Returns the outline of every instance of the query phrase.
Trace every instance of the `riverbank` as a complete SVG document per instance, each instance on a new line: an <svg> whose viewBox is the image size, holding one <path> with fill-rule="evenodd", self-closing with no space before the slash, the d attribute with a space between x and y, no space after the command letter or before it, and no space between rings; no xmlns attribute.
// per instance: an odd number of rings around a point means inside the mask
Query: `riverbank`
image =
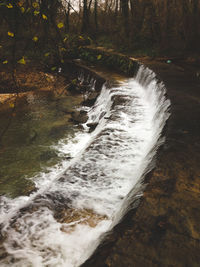
<svg viewBox="0 0 200 267"><path fill-rule="evenodd" d="M119 267L126 266L198 266L200 259L199 253L200 245L200 229L199 225L200 203L200 182L199 177L200 169L199 165L200 155L200 138L199 134L200 130L199 122L200 106L200 81L198 77L198 73L199 69L195 66L182 63L177 65L172 63L168 64L164 61L149 60L148 58L141 58L140 61L151 68L160 78L165 83L167 90L167 94L171 101L171 116L169 120L165 131L166 141L164 145L157 156L156 168L146 178L148 185L141 200L140 204L136 210L131 210L122 221L107 237L94 254L83 266L87 267L92 266L115 266Z"/></svg>

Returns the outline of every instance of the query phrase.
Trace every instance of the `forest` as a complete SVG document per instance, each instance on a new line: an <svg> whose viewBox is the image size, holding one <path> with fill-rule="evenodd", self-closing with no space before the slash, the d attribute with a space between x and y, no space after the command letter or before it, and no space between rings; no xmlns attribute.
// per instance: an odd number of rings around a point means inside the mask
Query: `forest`
<svg viewBox="0 0 200 267"><path fill-rule="evenodd" d="M141 0L107 0L103 1L97 0L73 0L42 0L38 1L28 0L1 0L0 7L0 52L1 64L5 65L9 62L16 62L21 60L22 65L27 60L34 59L45 62L49 56L62 60L62 54L71 54L74 47L91 44L113 49L137 55L148 55L152 56L161 55L169 55L186 57L190 55L194 56L198 55L200 44L200 0Z"/></svg>
<svg viewBox="0 0 200 267"><path fill-rule="evenodd" d="M74 267L177 266L199 266L200 258L200 178L200 126L199 122L200 104L200 0L0 0L0 266Z"/></svg>

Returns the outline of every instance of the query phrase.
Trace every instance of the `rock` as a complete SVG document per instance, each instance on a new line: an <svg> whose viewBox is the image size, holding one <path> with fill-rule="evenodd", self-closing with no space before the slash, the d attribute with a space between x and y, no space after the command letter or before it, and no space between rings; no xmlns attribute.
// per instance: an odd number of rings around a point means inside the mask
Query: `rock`
<svg viewBox="0 0 200 267"><path fill-rule="evenodd" d="M73 94L79 94L80 92L78 85L78 82L76 81L72 82L66 87L66 89L67 91Z"/></svg>
<svg viewBox="0 0 200 267"><path fill-rule="evenodd" d="M90 86L91 87L89 83L85 81L84 81L80 83L79 82L79 86L80 90L79 88L80 92L82 92L83 93L90 90Z"/></svg>
<svg viewBox="0 0 200 267"><path fill-rule="evenodd" d="M62 136L68 128L68 125L64 125L66 124L63 125L53 126L50 131L49 135L54 138L57 138Z"/></svg>
<svg viewBox="0 0 200 267"><path fill-rule="evenodd" d="M67 209L63 209L58 219L59 221L60 222L68 224L72 222L82 220L84 224L91 226L89 227L94 227L101 221L107 219L107 216L105 215L101 215L96 213L95 214L93 210L85 209L77 210L79 209L74 210L69 208ZM73 223L71 227L64 225L62 226L61 230L65 232L68 232L72 230L76 224L74 226Z"/></svg>
<svg viewBox="0 0 200 267"><path fill-rule="evenodd" d="M74 158L70 156L68 156L64 158L67 160L70 160Z"/></svg>
<svg viewBox="0 0 200 267"><path fill-rule="evenodd" d="M29 143L33 143L36 139L38 135L36 131L34 130L32 130L29 135L28 140Z"/></svg>
<svg viewBox="0 0 200 267"><path fill-rule="evenodd" d="M71 113L71 120L76 123L86 123L86 122L88 119L87 112L83 111L75 111Z"/></svg>
<svg viewBox="0 0 200 267"><path fill-rule="evenodd" d="M104 112L106 111L102 112L99 118L99 120L105 116L106 112Z"/></svg>
<svg viewBox="0 0 200 267"><path fill-rule="evenodd" d="M47 161L57 156L56 152L55 151L47 150L49 151L44 151L40 156L40 160L43 161Z"/></svg>
<svg viewBox="0 0 200 267"><path fill-rule="evenodd" d="M0 247L0 260L1 260L7 257L8 255L8 254L2 244Z"/></svg>
<svg viewBox="0 0 200 267"><path fill-rule="evenodd" d="M112 97L111 100L113 101L112 108L113 108L118 105L125 105L125 104L127 101L127 97L130 97L128 96L116 96L116 95Z"/></svg>
<svg viewBox="0 0 200 267"><path fill-rule="evenodd" d="M66 114L72 114L70 113L74 110L70 107L69 106L67 102L67 104L63 103L59 103L58 106L58 110Z"/></svg>
<svg viewBox="0 0 200 267"><path fill-rule="evenodd" d="M87 99L92 100L93 99L94 100L95 99L96 101L97 96L98 98L99 93L94 91L93 93L92 91L89 95Z"/></svg>
<svg viewBox="0 0 200 267"><path fill-rule="evenodd" d="M99 94L98 92L91 92L87 98L87 99L82 102L82 105L89 106L89 107L93 106Z"/></svg>
<svg viewBox="0 0 200 267"><path fill-rule="evenodd" d="M94 131L96 128L98 124L97 122L92 122L94 123L89 123L85 124L88 125L86 126L90 128L89 131L90 132Z"/></svg>
<svg viewBox="0 0 200 267"><path fill-rule="evenodd" d="M68 86L67 88L66 86L66 90L72 93L77 94L82 94L89 90L90 89L90 85L86 82L80 82L80 81L75 79L75 80L72 81Z"/></svg>
<svg viewBox="0 0 200 267"><path fill-rule="evenodd" d="M28 187L29 188L26 188L23 192L24 195L29 195L37 191L36 187L34 186L36 185L31 183Z"/></svg>

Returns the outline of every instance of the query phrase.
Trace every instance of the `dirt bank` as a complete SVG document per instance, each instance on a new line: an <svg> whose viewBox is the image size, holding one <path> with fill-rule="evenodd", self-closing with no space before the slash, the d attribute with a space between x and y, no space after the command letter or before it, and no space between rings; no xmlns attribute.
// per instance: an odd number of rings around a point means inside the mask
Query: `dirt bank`
<svg viewBox="0 0 200 267"><path fill-rule="evenodd" d="M141 62L153 69L164 82L167 88L168 95L171 101L171 115L166 130L166 142L158 155L156 167L148 178L148 185L139 206L136 210L131 210L119 225L115 227L114 231L108 235L105 241L97 250L94 254L83 266L88 267L92 266L99 267L107 266L120 267L128 266L132 267L161 266L199 266L200 258L200 187L200 125L199 121L200 111L200 80L198 77L198 68L188 65L183 62L179 62L167 64L166 61L158 60L151 60L147 59L140 59Z"/></svg>

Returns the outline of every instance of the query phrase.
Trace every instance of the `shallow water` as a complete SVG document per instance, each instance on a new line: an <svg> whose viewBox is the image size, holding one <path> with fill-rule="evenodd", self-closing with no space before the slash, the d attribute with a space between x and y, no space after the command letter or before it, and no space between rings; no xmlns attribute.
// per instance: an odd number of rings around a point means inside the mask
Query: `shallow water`
<svg viewBox="0 0 200 267"><path fill-rule="evenodd" d="M60 139L65 137L66 140L71 139L78 130L75 125L68 121L70 116L67 112L75 108L80 104L80 98L76 97L63 95L64 96L57 98L51 91L43 92L31 92L19 99L12 121L3 139L2 145L0 149L0 194L6 194L15 197L29 192L34 189L34 183L28 178L32 177L42 170L47 171L46 167L50 167L67 157L67 154L59 155L58 150L54 147L52 145L56 144ZM11 109L8 108L0 113L0 126L1 132L6 126L9 119Z"/></svg>

